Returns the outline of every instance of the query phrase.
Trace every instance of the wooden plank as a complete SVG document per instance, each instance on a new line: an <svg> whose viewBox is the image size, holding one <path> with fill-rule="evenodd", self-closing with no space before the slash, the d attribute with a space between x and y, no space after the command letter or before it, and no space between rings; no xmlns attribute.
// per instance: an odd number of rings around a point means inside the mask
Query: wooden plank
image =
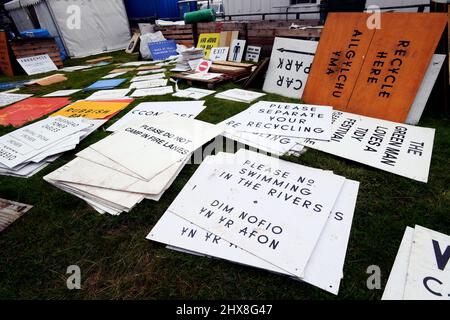
<svg viewBox="0 0 450 320"><path fill-rule="evenodd" d="M382 15L382 22L384 27L376 31L348 105L344 110L350 112L397 122L405 122L413 102L436 49L447 22L447 14L429 13L387 13Z"/></svg>
<svg viewBox="0 0 450 320"><path fill-rule="evenodd" d="M367 20L368 14L354 13L329 13L319 44L312 68L303 95L303 100L307 103L321 105L328 105L339 109L346 108L357 80L367 52L373 37L375 30L368 30L367 25Z"/></svg>
<svg viewBox="0 0 450 320"><path fill-rule="evenodd" d="M212 64L210 68L210 72L215 73L234 74L232 75L248 73L249 75L251 69L248 68L236 67L224 65Z"/></svg>
<svg viewBox="0 0 450 320"><path fill-rule="evenodd" d="M5 31L1 31L0 34L0 66L1 70L5 75L9 76L13 76L14 74L12 62L11 58L9 45L6 33Z"/></svg>
<svg viewBox="0 0 450 320"><path fill-rule="evenodd" d="M275 36L277 37L281 37L302 38L320 38L321 33L323 29L319 29L313 28L315 29L307 29L303 30L299 29L276 29L275 32Z"/></svg>
<svg viewBox="0 0 450 320"><path fill-rule="evenodd" d="M105 61L106 62L111 62L113 61L113 57L111 56L106 56L104 57L97 58L95 59L91 59L86 61L87 64L94 64Z"/></svg>
<svg viewBox="0 0 450 320"><path fill-rule="evenodd" d="M229 61L214 61L214 63L212 64L218 65L229 66L233 67L246 68L250 68L254 66L254 64L246 63L235 62Z"/></svg>

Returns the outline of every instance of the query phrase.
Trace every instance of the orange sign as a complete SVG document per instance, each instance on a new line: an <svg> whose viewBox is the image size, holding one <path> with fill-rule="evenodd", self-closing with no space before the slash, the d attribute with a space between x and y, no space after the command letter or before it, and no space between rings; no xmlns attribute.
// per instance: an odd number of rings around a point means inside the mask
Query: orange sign
<svg viewBox="0 0 450 320"><path fill-rule="evenodd" d="M409 112L447 22L446 14L428 13L381 13L381 29L371 29L367 27L368 13L336 13L328 17L303 97L305 102L332 106L339 110L397 122L404 122ZM347 41L342 35L347 34ZM349 35L353 27L353 35Z"/></svg>
<svg viewBox="0 0 450 320"><path fill-rule="evenodd" d="M49 113L57 110L69 104L70 100L66 98L29 98L5 108L0 110L0 124L5 126L10 125L16 127L20 126L37 119Z"/></svg>
<svg viewBox="0 0 450 320"><path fill-rule="evenodd" d="M7 38L6 33L5 31L0 31L0 68L3 73L8 76L12 76L14 75L13 68L11 60L9 47Z"/></svg>

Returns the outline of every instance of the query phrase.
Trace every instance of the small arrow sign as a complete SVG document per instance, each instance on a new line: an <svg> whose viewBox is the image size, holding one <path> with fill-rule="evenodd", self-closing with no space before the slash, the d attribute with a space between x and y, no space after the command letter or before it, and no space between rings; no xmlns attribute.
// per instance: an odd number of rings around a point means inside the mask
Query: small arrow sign
<svg viewBox="0 0 450 320"><path fill-rule="evenodd" d="M277 50L283 53L284 52L299 54L301 54L315 56L315 53L305 52L301 51L291 50L283 48L281 48L277 49Z"/></svg>

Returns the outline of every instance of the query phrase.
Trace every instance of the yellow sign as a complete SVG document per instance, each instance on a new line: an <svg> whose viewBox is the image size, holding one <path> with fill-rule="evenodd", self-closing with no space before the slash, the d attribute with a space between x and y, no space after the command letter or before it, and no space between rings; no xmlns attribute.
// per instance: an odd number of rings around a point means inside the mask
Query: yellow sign
<svg viewBox="0 0 450 320"><path fill-rule="evenodd" d="M90 119L108 119L127 107L133 100L125 100L123 101L78 101L73 104L66 107L51 115L54 116L62 116L71 118L80 117Z"/></svg>
<svg viewBox="0 0 450 320"><path fill-rule="evenodd" d="M212 48L219 47L220 41L220 33L203 33L202 35L201 33L198 41L197 48L203 48L205 51L205 58L209 60L210 53Z"/></svg>

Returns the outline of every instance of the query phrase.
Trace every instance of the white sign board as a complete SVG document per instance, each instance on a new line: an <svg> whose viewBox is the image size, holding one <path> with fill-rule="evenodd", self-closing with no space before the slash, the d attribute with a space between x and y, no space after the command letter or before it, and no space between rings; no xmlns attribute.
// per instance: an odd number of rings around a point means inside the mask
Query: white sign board
<svg viewBox="0 0 450 320"><path fill-rule="evenodd" d="M204 101L176 101L172 102L149 102L141 103L107 129L107 131L114 132L118 131L119 129L128 124L139 120L146 117L158 116L164 113L170 113L182 117L194 119L199 114L207 107L204 105Z"/></svg>
<svg viewBox="0 0 450 320"><path fill-rule="evenodd" d="M197 100L201 99L207 96L215 93L215 91L211 90L204 89L191 87L184 90L179 90L171 96L182 98L191 98Z"/></svg>
<svg viewBox="0 0 450 320"><path fill-rule="evenodd" d="M70 90L59 90L48 94L43 96L44 97L63 97L70 96L82 90L80 89L72 89L74 90L68 89Z"/></svg>
<svg viewBox="0 0 450 320"><path fill-rule="evenodd" d="M245 49L246 41L244 40L240 40L236 39L232 41L229 53L228 61L238 62L241 62L242 60Z"/></svg>
<svg viewBox="0 0 450 320"><path fill-rule="evenodd" d="M299 142L305 146L355 161L389 172L418 181L427 182L428 178L432 153L435 131L434 129L418 127L337 111L333 111L332 137L329 142L306 139Z"/></svg>
<svg viewBox="0 0 450 320"><path fill-rule="evenodd" d="M239 131L277 135L301 138L301 137L328 141L331 137L332 129L332 118L333 108L326 106L319 106L303 104L294 104L263 101L259 101L248 109L229 119L223 122L229 128Z"/></svg>
<svg viewBox="0 0 450 320"><path fill-rule="evenodd" d="M443 64L446 58L446 55L439 54L435 54L432 58L430 65L425 75L412 106L411 107L405 123L413 125L417 125L421 118L425 108Z"/></svg>
<svg viewBox="0 0 450 320"><path fill-rule="evenodd" d="M218 47L214 48L211 48L210 57L209 59L214 62L215 61L226 61L228 56L229 48L230 47Z"/></svg>
<svg viewBox="0 0 450 320"><path fill-rule="evenodd" d="M155 96L165 95L168 94L173 93L173 87L171 86L164 86L160 87L140 89L135 90L131 95L132 98L136 97Z"/></svg>
<svg viewBox="0 0 450 320"><path fill-rule="evenodd" d="M302 96L318 44L318 42L314 41L299 40L286 38L275 38L275 40L266 77L263 88L265 92L278 94L287 97L300 99Z"/></svg>
<svg viewBox="0 0 450 320"><path fill-rule="evenodd" d="M195 184L188 183L167 210L226 240L254 255L298 277L304 278L306 265L312 254L345 181L344 178L321 170L313 169L241 149L233 157L237 160L232 163L226 161L213 165L201 165L195 174Z"/></svg>
<svg viewBox="0 0 450 320"><path fill-rule="evenodd" d="M110 100L114 100L125 99L127 95L130 91L130 89L114 89L110 90L101 90L97 91L87 98L84 100L93 101Z"/></svg>
<svg viewBox="0 0 450 320"><path fill-rule="evenodd" d="M245 60L257 63L259 60L260 55L261 51L261 47L253 46L248 46L246 51Z"/></svg>
<svg viewBox="0 0 450 320"><path fill-rule="evenodd" d="M33 96L32 94L24 94L4 93L0 93L0 107L2 107L18 102Z"/></svg>
<svg viewBox="0 0 450 320"><path fill-rule="evenodd" d="M449 300L450 296L450 236L415 225L414 235L409 262L406 284L403 299L408 300Z"/></svg>
<svg viewBox="0 0 450 320"><path fill-rule="evenodd" d="M49 72L58 70L57 66L54 63L51 59L48 54L40 55L22 58L17 59L18 62L24 70L28 75L32 75Z"/></svg>

